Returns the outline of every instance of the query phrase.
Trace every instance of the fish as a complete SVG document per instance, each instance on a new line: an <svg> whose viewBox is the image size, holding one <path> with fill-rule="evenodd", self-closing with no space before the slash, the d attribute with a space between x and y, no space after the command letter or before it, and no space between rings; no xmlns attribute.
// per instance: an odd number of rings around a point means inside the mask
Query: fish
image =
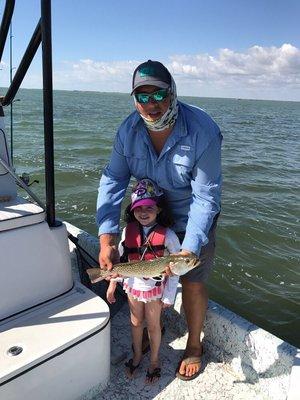
<svg viewBox="0 0 300 400"><path fill-rule="evenodd" d="M197 256L192 254L187 256L177 255L168 255L170 256L160 257L150 260L141 260L115 264L111 270L105 270L97 267L89 268L86 270L92 283L95 283L104 279L116 273L117 274L124 277L129 277L150 278L157 277L164 273L167 266L169 266L172 273L176 275L183 275L192 269L200 265L200 261Z"/></svg>

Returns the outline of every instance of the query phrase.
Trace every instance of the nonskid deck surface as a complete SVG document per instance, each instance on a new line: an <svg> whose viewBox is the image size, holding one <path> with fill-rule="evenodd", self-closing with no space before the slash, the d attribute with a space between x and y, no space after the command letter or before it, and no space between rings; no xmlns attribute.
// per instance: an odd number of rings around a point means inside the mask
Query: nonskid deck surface
<svg viewBox="0 0 300 400"><path fill-rule="evenodd" d="M124 362L131 357L131 338L128 307L126 303L112 320L111 332L112 360L110 382L99 398L104 399L128 400L137 398L142 399L170 399L174 400L189 399L199 399L214 400L218 399L244 400L253 399L262 400L267 398L260 393L256 384L243 381L228 365L219 360L211 358L208 351L204 354L201 374L194 380L185 382L175 378L175 370L179 360L185 348L187 335L180 336L166 323L166 332L162 339L161 352L161 359L162 375L159 381L151 385L145 385L145 378L146 372L149 362L149 354L145 355L137 372L134 379L128 379L125 374Z"/></svg>
<svg viewBox="0 0 300 400"><path fill-rule="evenodd" d="M121 307L125 296L119 296L118 301L111 309L111 372L109 384L101 393L92 395L92 399L173 399L201 399L216 400L223 399L240 400L247 399L262 400L266 399L279 400L298 400L298 384L300 375L298 371L299 350L220 305L214 302L209 302L206 320L204 327L205 336L204 341L205 354L202 361L203 365L201 374L194 381L185 382L175 378L175 372L178 362L184 351L187 339L185 318L183 314L181 289L179 285L174 307L165 310L164 324L166 332L163 338L160 352L161 358L162 376L158 382L152 385L145 385L145 377L149 362L149 354L144 357L138 370L135 379L129 380L125 374L124 362L132 357L131 350L131 336L127 303ZM67 224L68 230L79 239L79 244L96 259L99 251L99 240L71 225ZM107 289L100 283L92 285L92 289L98 295L104 298ZM79 278L77 264L79 259L73 251L73 262L75 277ZM293 388L289 385L293 381Z"/></svg>

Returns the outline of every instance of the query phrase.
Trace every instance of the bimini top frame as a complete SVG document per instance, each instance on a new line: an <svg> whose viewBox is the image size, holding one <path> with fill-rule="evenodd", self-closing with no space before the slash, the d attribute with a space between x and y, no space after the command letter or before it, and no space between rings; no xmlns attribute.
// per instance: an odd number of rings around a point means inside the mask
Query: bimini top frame
<svg viewBox="0 0 300 400"><path fill-rule="evenodd" d="M49 226L55 226L58 224L55 218L55 203L54 180L54 159L53 136L53 92L52 69L52 50L51 27L51 0L41 0L41 17L38 23L18 68L17 69L11 84L1 102L3 106L11 104L22 82L41 42L42 44L42 63L43 85L44 124L45 171L46 203L46 213ZM0 29L0 62L2 59L3 52L13 14L15 4L15 0L6 0L4 12Z"/></svg>

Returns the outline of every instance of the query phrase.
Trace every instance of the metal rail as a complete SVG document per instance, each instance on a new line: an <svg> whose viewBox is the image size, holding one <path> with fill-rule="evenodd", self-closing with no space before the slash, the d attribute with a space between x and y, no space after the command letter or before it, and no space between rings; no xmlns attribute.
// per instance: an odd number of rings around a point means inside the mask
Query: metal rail
<svg viewBox="0 0 300 400"><path fill-rule="evenodd" d="M54 154L53 131L53 93L52 70L52 51L51 28L51 4L50 0L41 0L41 19L40 23L42 36L42 53L43 75L44 125L45 166L46 198L46 209L47 219L49 226L53 226L57 225L55 221L55 203L54 180Z"/></svg>
<svg viewBox="0 0 300 400"><path fill-rule="evenodd" d="M55 202L54 179L54 160L53 137L53 94L52 71L52 51L51 28L51 0L41 0L41 18L37 25L23 57L6 94L1 100L3 106L11 104L26 74L40 44L42 42L42 56L44 115L44 138L45 160L46 205L47 223L51 226L56 226L61 224L55 220ZM15 0L6 0L6 4L0 30L0 59L1 59L13 13ZM29 190L22 185L27 192Z"/></svg>
<svg viewBox="0 0 300 400"><path fill-rule="evenodd" d="M7 0L6 3L4 10L2 21L0 28L0 62L2 59L2 57L7 37L9 28L11 21L14 9L15 4L15 0Z"/></svg>
<svg viewBox="0 0 300 400"><path fill-rule="evenodd" d="M11 104L26 74L31 63L42 40L40 22L39 22L36 27L31 39L13 79L11 84L7 92L2 101L2 105L5 106Z"/></svg>

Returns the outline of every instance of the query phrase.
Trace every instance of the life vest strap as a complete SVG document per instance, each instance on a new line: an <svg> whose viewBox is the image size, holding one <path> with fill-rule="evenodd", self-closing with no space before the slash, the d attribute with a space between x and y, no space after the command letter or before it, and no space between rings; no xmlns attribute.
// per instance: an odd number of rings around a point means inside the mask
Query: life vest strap
<svg viewBox="0 0 300 400"><path fill-rule="evenodd" d="M160 257L164 255L165 246L165 242L166 230L168 229L157 224L150 229L147 233L147 235L144 235L143 226L136 221L128 223L126 230L126 234L124 242L122 244L124 248L124 255L130 260L148 260L154 258Z"/></svg>
<svg viewBox="0 0 300 400"><path fill-rule="evenodd" d="M143 253L145 247L148 247L150 251L152 250L157 251L161 250L165 250L165 245L151 245L151 247L146 245L146 246L137 247L133 248L130 248L124 245L124 251L126 254Z"/></svg>

